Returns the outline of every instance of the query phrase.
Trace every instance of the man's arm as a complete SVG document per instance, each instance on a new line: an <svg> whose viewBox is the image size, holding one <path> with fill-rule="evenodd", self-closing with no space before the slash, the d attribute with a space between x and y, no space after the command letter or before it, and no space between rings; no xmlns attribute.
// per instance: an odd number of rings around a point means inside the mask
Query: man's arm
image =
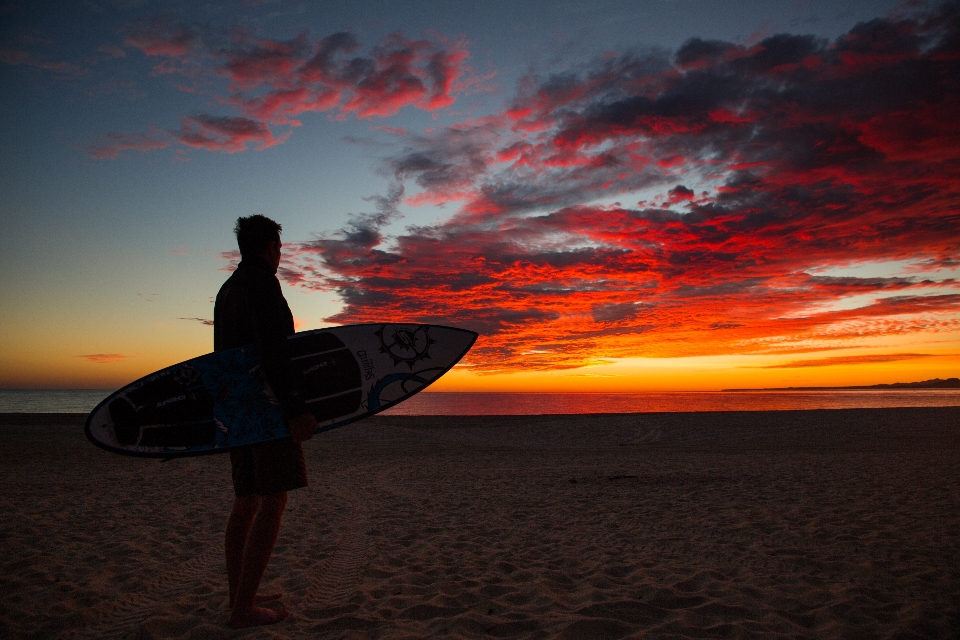
<svg viewBox="0 0 960 640"><path fill-rule="evenodd" d="M259 361L268 382L279 400L285 416L289 420L308 414L305 399L301 396L299 382L295 369L291 366L289 349L287 337L293 328L290 318L284 314L289 312L278 281L273 277L261 283L262 289L255 298L254 307L255 334L258 338Z"/></svg>
<svg viewBox="0 0 960 640"><path fill-rule="evenodd" d="M301 396L296 373L290 363L288 341L284 335L280 340L267 338L259 341L260 362L267 380L281 404L294 442L298 443L311 439L318 424L314 416L306 407L305 399Z"/></svg>

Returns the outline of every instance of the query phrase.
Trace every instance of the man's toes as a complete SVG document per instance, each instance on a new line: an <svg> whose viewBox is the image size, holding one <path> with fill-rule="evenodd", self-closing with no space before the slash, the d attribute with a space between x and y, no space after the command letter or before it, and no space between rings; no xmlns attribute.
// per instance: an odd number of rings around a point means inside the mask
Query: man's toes
<svg viewBox="0 0 960 640"><path fill-rule="evenodd" d="M281 621L289 615L289 612L282 610L280 611L269 609L254 607L248 614L237 617L233 615L227 625L234 629L240 629L275 624Z"/></svg>

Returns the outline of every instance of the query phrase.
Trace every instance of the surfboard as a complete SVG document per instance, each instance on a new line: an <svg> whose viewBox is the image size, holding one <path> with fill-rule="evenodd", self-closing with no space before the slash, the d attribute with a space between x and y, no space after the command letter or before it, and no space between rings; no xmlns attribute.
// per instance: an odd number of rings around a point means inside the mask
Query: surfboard
<svg viewBox="0 0 960 640"><path fill-rule="evenodd" d="M110 452L134 456L166 458L220 453L241 446L287 437L289 432L280 407L260 368L255 344L204 355L157 371L126 386L107 397L89 414L84 428L90 442ZM335 429L387 409L425 389L455 365L475 343L476 332L438 325L385 323L353 325L295 333L288 338L291 364L300 381L301 393L319 425L315 433Z"/></svg>

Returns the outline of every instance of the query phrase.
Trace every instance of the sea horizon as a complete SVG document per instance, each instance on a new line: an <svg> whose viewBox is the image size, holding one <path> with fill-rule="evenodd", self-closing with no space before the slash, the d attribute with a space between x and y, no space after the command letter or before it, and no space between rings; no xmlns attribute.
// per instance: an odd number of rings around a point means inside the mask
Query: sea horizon
<svg viewBox="0 0 960 640"><path fill-rule="evenodd" d="M899 389L771 390L731 391L581 392L538 392L444 391L428 389L384 411L382 415L431 416L608 414L674 412L753 411L960 406L960 389ZM0 389L0 413L88 413L115 390L111 389Z"/></svg>

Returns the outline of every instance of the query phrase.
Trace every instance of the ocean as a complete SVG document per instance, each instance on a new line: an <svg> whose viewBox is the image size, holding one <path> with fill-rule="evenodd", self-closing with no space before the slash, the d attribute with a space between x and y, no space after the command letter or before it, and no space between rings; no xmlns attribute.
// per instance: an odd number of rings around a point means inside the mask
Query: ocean
<svg viewBox="0 0 960 640"><path fill-rule="evenodd" d="M384 412L386 415L525 415L672 412L803 410L828 409L960 406L960 390L838 390L831 391L678 392L616 393L488 393L424 392ZM113 390L0 390L0 413L88 413Z"/></svg>

